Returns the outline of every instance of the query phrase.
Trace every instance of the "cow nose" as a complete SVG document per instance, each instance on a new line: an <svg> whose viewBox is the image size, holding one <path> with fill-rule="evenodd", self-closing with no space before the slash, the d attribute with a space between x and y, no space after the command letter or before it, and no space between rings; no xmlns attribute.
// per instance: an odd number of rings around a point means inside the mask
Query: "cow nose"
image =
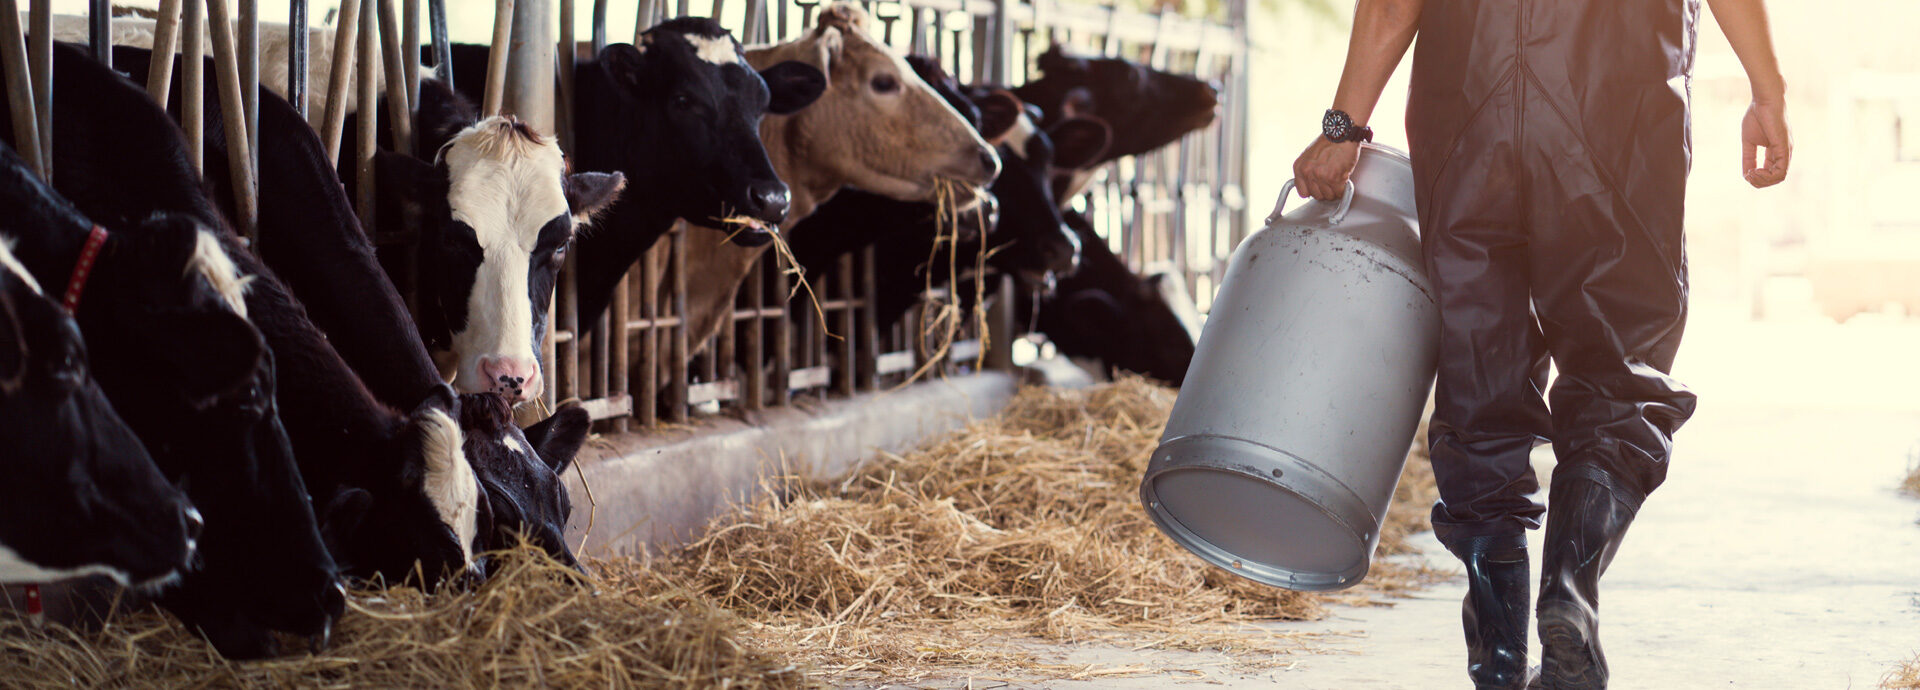
<svg viewBox="0 0 1920 690"><path fill-rule="evenodd" d="M784 222L790 203L790 190L784 183L776 181L769 183L761 183L751 186L749 192L750 203L754 207L748 210L753 217L766 222L776 224Z"/></svg>
<svg viewBox="0 0 1920 690"><path fill-rule="evenodd" d="M990 182L996 179L1000 173L1001 169L1001 162L998 156L990 149L981 149L979 157L984 175L985 182Z"/></svg>
<svg viewBox="0 0 1920 690"><path fill-rule="evenodd" d="M204 527L204 521L199 511L192 507L186 507L182 515L186 539L190 548L195 544L202 534Z"/></svg>
<svg viewBox="0 0 1920 690"><path fill-rule="evenodd" d="M538 365L530 359L499 356L483 356L477 361L476 372L487 391L498 394L510 404L516 403L536 397L540 390L541 378Z"/></svg>

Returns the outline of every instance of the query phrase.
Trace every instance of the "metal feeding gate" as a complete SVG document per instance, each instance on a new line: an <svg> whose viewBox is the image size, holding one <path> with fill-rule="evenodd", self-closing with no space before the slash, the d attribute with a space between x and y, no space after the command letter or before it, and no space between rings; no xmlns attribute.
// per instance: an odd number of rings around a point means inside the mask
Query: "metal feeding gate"
<svg viewBox="0 0 1920 690"><path fill-rule="evenodd" d="M562 270L544 352L548 405L575 398L610 431L685 420L696 407L749 410L789 405L795 396L846 395L890 388L926 375L954 375L1015 365L1011 280L985 286L956 283L955 292L999 295L986 315L946 313L937 324L919 307L886 333L877 327L874 250L843 257L835 278L783 302L764 295L792 293L793 280L770 251L742 287L729 326L707 343L690 342L686 320L685 223L652 250L665 270L666 299L651 289L656 262L643 257L620 284L593 337L581 339L572 256ZM1246 236L1246 1L1228 0L1225 23L1053 0L881 0L862 3L878 23L879 36L900 52L930 55L962 82L1016 85L1035 79L1034 59L1055 43L1089 55L1118 57L1213 81L1221 90L1217 122L1157 151L1107 164L1088 191L1071 202L1136 272L1171 272L1206 307L1234 246ZM318 134L331 157L341 155L349 88L363 110L383 102L389 113L418 110L420 61L401 58L420 42L420 0L339 0L329 84L308 85L308 33L291 32L288 98L303 115L319 107ZM259 63L257 0L236 0L237 14L222 0L160 0L154 47L162 55L181 47L187 140L196 162L201 154L202 37L211 30L216 82L225 120L249 125L227 130L242 233L251 238L256 214ZM572 154L575 0L494 0L493 47L481 114L511 113L542 131L556 132L564 150ZM0 47L22 155L45 171L50 162L51 2L32 2L28 47L22 35L16 0L0 0ZM748 44L795 38L810 28L821 2L749 0L734 22L720 0L639 0L634 37L667 16L714 16ZM410 230L374 225L374 118L357 118L355 151L359 185L353 194L364 228L380 245L409 244ZM431 65L449 62L445 0L427 0ZM109 0L88 0L95 55L108 60ZM607 0L594 0L590 40L596 54L607 42ZM170 86L172 61L154 59L147 90L163 99ZM393 147L412 152L411 117L394 117ZM308 0L288 0L292 25L308 24ZM413 305L410 276L399 276L397 286ZM923 297L958 302L945 289Z"/></svg>

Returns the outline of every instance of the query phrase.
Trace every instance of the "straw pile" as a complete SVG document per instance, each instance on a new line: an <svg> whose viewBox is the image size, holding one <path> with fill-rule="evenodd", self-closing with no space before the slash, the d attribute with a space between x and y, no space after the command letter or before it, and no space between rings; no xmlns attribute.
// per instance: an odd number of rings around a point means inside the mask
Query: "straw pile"
<svg viewBox="0 0 1920 690"><path fill-rule="evenodd" d="M151 610L113 617L98 633L88 634L61 627L30 628L14 620L0 618L0 687L233 687L298 686L416 688L516 687L809 688L804 671L740 641L741 620L628 564L610 564L591 579L556 564L538 551L528 549L497 557L495 575L476 590L428 595L408 587L350 593L349 611L335 630L332 647L321 655L297 654L269 661L238 664L221 660L207 645L170 618Z"/></svg>
<svg viewBox="0 0 1920 690"><path fill-rule="evenodd" d="M719 519L705 538L658 565L673 579L758 623L756 636L799 650L821 673L838 679L918 678L941 668L980 666L1056 676L1073 669L1046 668L1008 639L1023 636L1050 641L1102 641L1137 648L1227 651L1242 665L1285 664L1278 656L1300 651L1302 642L1247 623L1319 618L1328 602L1369 603L1375 594L1399 592L1434 577L1432 572L1378 561L1361 594L1318 596L1258 586L1206 565L1159 534L1139 507L1136 486L1176 393L1136 378L1084 391L1032 388L1021 392L1004 413L904 456L886 454L841 483L795 482L736 515ZM1425 513L1425 503L1400 507L1386 542L1390 551L1405 551L1404 538ZM1430 490L1431 478L1408 489L1402 495L1413 500Z"/></svg>
<svg viewBox="0 0 1920 690"><path fill-rule="evenodd" d="M1888 672L1881 680L1879 687L1888 690L1920 690L1920 653L1916 653L1914 657Z"/></svg>

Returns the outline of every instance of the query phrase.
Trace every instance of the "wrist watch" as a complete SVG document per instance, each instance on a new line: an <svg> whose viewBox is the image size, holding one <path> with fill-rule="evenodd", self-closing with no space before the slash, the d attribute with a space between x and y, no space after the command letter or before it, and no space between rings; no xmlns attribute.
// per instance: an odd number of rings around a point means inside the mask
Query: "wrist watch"
<svg viewBox="0 0 1920 690"><path fill-rule="evenodd" d="M1353 125L1351 116L1345 112L1337 109L1328 109L1323 119L1323 135L1330 141L1336 143L1363 142L1371 142L1373 133L1370 127Z"/></svg>

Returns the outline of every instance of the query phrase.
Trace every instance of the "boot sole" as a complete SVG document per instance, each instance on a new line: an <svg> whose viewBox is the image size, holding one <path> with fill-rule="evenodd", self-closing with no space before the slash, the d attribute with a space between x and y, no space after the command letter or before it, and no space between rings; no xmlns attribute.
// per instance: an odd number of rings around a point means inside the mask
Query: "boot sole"
<svg viewBox="0 0 1920 690"><path fill-rule="evenodd" d="M1539 610L1539 627L1543 656L1540 679L1544 687L1553 690L1605 690L1608 680L1603 661L1595 654L1586 617L1572 607L1550 605Z"/></svg>

